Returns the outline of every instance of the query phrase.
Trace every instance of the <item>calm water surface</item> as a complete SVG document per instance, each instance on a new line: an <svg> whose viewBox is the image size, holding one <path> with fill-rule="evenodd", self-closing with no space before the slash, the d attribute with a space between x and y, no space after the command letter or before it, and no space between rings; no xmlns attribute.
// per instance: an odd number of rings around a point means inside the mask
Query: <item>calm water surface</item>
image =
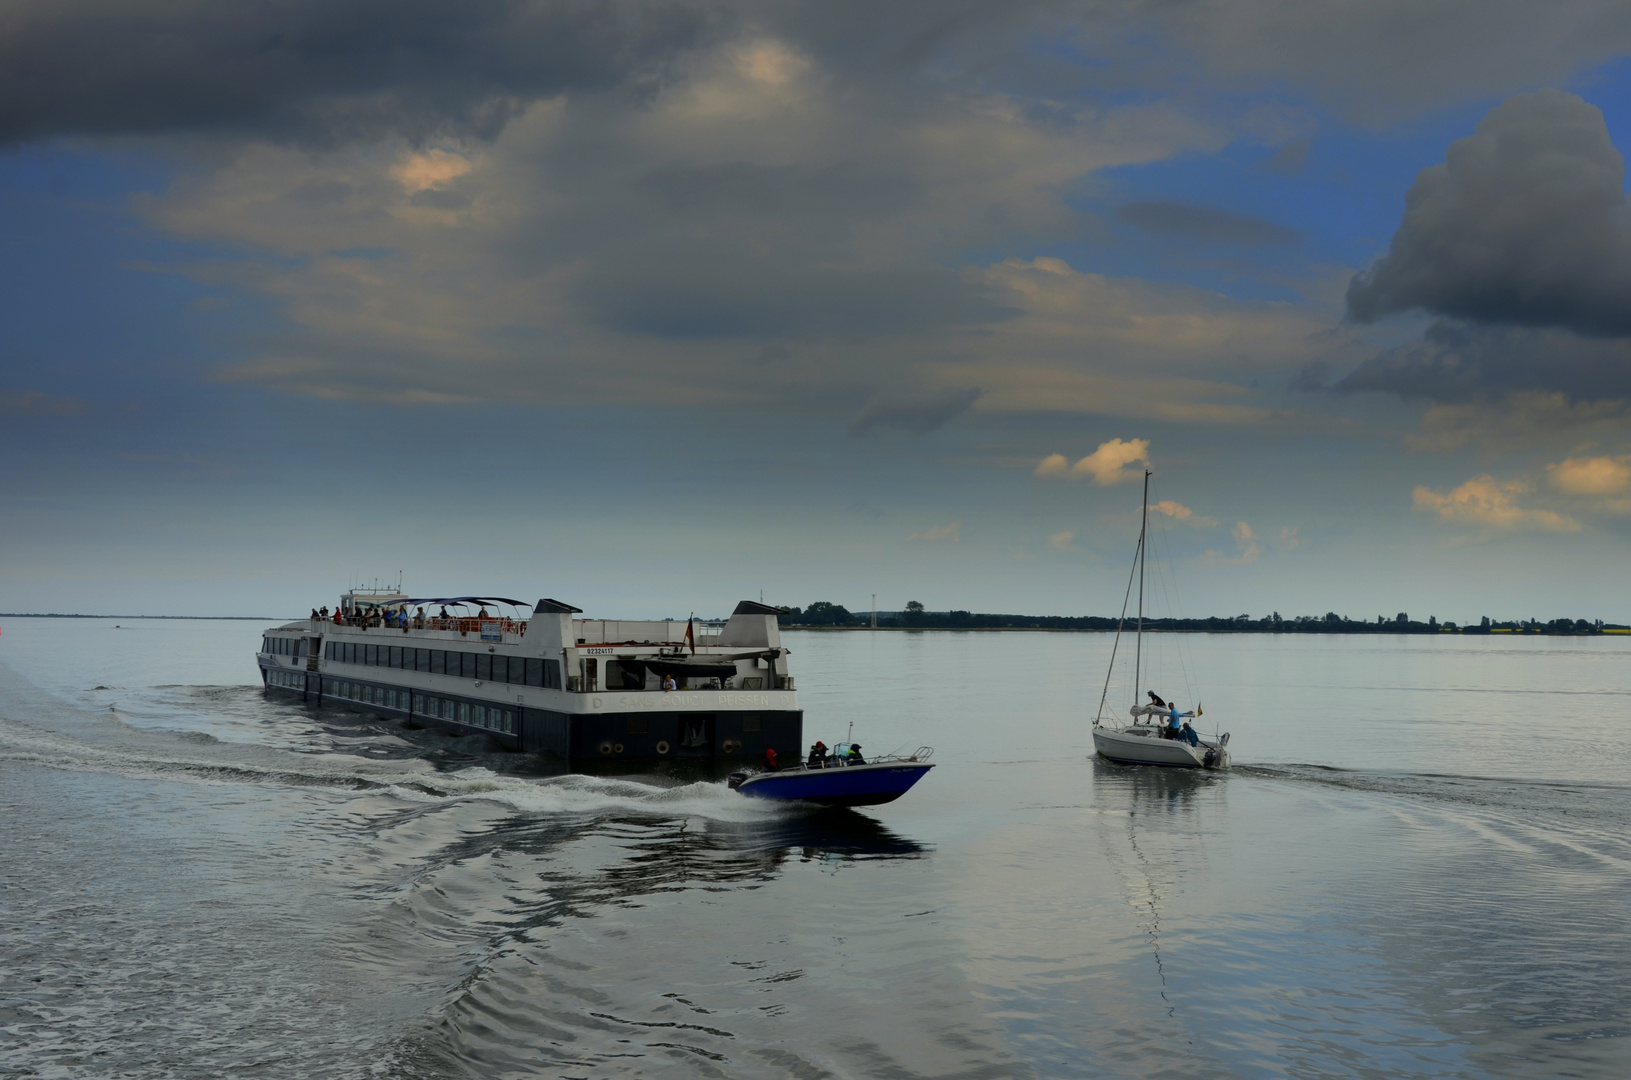
<svg viewBox="0 0 1631 1080"><path fill-rule="evenodd" d="M1625 739L1631 644L1623 639L1197 636L1146 640L1153 684L1233 733L1234 772L1200 777L1096 764L1088 730L1111 640L1095 634L788 633L811 740L837 741L850 721L871 752L934 744L940 766L901 802L871 811L803 815L754 804L705 778L556 776L533 759L339 710L314 711L263 696L252 682L260 623L11 619L0 634L0 1075L38 1077L1623 1077L1631 1060L1631 743Z"/></svg>

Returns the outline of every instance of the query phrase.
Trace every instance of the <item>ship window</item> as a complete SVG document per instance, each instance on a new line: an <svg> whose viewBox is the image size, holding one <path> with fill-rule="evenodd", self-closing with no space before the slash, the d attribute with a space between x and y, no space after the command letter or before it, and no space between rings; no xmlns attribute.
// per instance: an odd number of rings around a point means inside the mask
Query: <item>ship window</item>
<svg viewBox="0 0 1631 1080"><path fill-rule="evenodd" d="M562 686L561 675L561 666L559 660L547 659L544 662L543 687L560 690Z"/></svg>
<svg viewBox="0 0 1631 1080"><path fill-rule="evenodd" d="M390 646L389 651L387 666L399 670L402 666L402 648L398 646Z"/></svg>
<svg viewBox="0 0 1631 1080"><path fill-rule="evenodd" d="M476 678L476 654L466 652L460 654L461 660L461 677L471 679Z"/></svg>
<svg viewBox="0 0 1631 1080"><path fill-rule="evenodd" d="M444 663L445 653L441 650L427 650L429 658L427 671L436 674L442 674L444 671Z"/></svg>
<svg viewBox="0 0 1631 1080"><path fill-rule="evenodd" d="M761 729L761 714L753 713L742 715L742 732L759 732Z"/></svg>
<svg viewBox="0 0 1631 1080"><path fill-rule="evenodd" d="M454 718L454 702L444 699L440 702L441 710L440 714L443 718L450 719Z"/></svg>
<svg viewBox="0 0 1631 1080"><path fill-rule="evenodd" d="M492 679L492 670L491 657L487 654L476 654L476 669L475 678L485 681Z"/></svg>
<svg viewBox="0 0 1631 1080"><path fill-rule="evenodd" d="M430 657L431 651L427 649L415 649L416 655L415 670L422 672L429 672L430 668Z"/></svg>
<svg viewBox="0 0 1631 1080"><path fill-rule="evenodd" d="M524 659L525 672L524 683L528 686L539 687L543 686L543 663L541 659L529 659Z"/></svg>
<svg viewBox="0 0 1631 1080"><path fill-rule="evenodd" d="M474 706L472 709L472 721L475 725L483 727L489 726L488 721L488 712L486 708L481 706Z"/></svg>
<svg viewBox="0 0 1631 1080"><path fill-rule="evenodd" d="M468 724L470 721L470 707L465 703L460 703L457 708L457 718L460 723Z"/></svg>
<svg viewBox="0 0 1631 1080"><path fill-rule="evenodd" d="M648 734L648 718L643 716L630 716L626 722L626 733L630 735L641 734Z"/></svg>
<svg viewBox="0 0 1631 1080"><path fill-rule="evenodd" d="M377 646L373 645L365 645L360 648L361 655L360 662L366 666L371 666L377 664Z"/></svg>

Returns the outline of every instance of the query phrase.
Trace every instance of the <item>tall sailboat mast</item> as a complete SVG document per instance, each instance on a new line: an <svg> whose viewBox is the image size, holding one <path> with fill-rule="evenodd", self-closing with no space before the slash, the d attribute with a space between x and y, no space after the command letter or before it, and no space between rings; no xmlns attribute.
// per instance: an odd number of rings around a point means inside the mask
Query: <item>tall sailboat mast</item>
<svg viewBox="0 0 1631 1080"><path fill-rule="evenodd" d="M1139 599L1137 629L1137 635L1135 639L1135 674L1133 690L1134 700L1132 706L1137 707L1140 703L1141 667L1141 650L1144 592L1144 569L1146 558L1146 550L1145 546L1148 520L1148 490L1151 471L1146 469L1144 475L1143 500L1141 510L1141 528L1139 538L1137 555L1139 567Z"/></svg>

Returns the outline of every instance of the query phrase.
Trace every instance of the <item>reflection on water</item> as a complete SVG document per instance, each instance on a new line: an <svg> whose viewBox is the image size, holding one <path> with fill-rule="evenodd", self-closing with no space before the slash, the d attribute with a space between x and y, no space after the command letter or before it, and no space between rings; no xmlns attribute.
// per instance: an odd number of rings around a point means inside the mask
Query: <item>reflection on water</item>
<svg viewBox="0 0 1631 1080"><path fill-rule="evenodd" d="M796 811L736 795L713 773L670 769L568 774L527 756L342 710L303 710L243 686L258 625L151 626L108 659L79 647L85 627L34 621L0 639L0 906L0 1073L138 1076L702 1076L1277 1077L1281 1076L1618 1077L1631 1033L1631 810L1626 747L1605 719L1631 686L1617 643L1480 653L1481 644L1193 639L1209 713L1230 714L1237 768L1225 774L1117 766L1094 759L1075 671L1098 666L1099 635L791 635L813 729L855 720L869 746L937 744L940 767L900 802L862 811ZM1531 702L1550 686L1569 688L1540 740ZM977 668L1039 672L1034 684L966 679ZM230 650L210 635L245 633Z"/></svg>

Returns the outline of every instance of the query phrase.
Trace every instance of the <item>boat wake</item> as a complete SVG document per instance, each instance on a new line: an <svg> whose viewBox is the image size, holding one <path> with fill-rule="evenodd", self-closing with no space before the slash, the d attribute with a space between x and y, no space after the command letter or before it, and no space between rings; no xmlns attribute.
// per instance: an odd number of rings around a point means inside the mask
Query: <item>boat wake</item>
<svg viewBox="0 0 1631 1080"><path fill-rule="evenodd" d="M402 742L397 731L307 740L313 749L294 749L225 740L207 731L158 729L147 725L163 711L153 702L141 702L128 711L90 711L57 701L31 701L31 723L0 715L0 760L34 763L58 769L202 784L274 784L339 792L372 791L412 805L485 800L528 815L620 815L667 819L695 817L726 823L748 824L778 820L798 811L745 799L730 791L723 781L679 782L573 775L551 776L510 774L480 763L456 763L452 768L427 759L427 747ZM493 765L516 766L514 755L493 755ZM231 701L242 695L218 693L208 698ZM382 738L395 745L378 757ZM129 718L139 713L142 723L131 723Z"/></svg>

